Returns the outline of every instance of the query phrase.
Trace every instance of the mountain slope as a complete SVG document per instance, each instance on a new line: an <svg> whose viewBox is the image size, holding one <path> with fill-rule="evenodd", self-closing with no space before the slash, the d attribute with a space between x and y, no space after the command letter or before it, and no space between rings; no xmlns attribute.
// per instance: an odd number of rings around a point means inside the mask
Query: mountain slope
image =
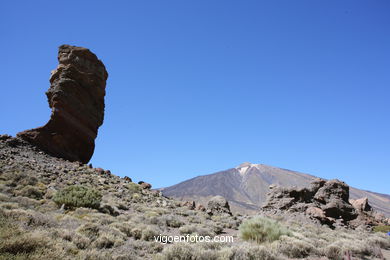
<svg viewBox="0 0 390 260"><path fill-rule="evenodd" d="M239 212L252 213L259 209L265 201L269 189L269 185L274 184L287 187L295 186L300 187L307 186L315 176L261 164L244 163L234 168L208 175L199 176L161 190L165 196L172 197L182 200L194 200L202 204L206 204L209 199L216 195L224 196L229 202L233 211ZM351 187L350 192L351 199L355 199L363 197L368 197L370 204L378 211L390 217L390 196L388 195L361 190Z"/></svg>

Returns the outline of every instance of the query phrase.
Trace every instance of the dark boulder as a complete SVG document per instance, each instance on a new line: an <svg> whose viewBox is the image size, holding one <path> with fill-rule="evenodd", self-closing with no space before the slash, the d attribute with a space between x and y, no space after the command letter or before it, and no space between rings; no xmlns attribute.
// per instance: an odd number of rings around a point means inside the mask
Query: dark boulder
<svg viewBox="0 0 390 260"><path fill-rule="evenodd" d="M128 182L132 182L132 179L130 177L126 176L123 178L123 179Z"/></svg>
<svg viewBox="0 0 390 260"><path fill-rule="evenodd" d="M150 190L152 187L152 185L150 183L142 182L140 185L141 188L144 189Z"/></svg>

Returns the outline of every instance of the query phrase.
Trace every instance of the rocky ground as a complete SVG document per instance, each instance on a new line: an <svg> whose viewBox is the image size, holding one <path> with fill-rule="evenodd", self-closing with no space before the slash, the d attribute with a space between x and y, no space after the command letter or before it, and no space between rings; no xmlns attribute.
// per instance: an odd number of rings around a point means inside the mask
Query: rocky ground
<svg viewBox="0 0 390 260"><path fill-rule="evenodd" d="M71 162L48 155L20 139L2 135L0 139L0 259L238 259L341 259L347 252L355 259L367 259L380 258L390 247L390 238L384 233L377 233L363 229L352 229L348 227L339 227L332 229L327 226L316 223L287 221L288 215L278 216L271 229L282 227L286 232L272 240L265 234L265 239L247 239L248 236L242 236L244 229L239 226L252 217L231 214L223 198L217 198L204 207L191 202L184 203L162 196L160 192L151 190L149 185L132 183L130 178L121 178L106 170L77 162ZM92 207L67 207L58 203L58 196L64 189L76 185L92 189L102 195L100 204ZM178 243L164 244L154 241L154 236L165 235L202 235L206 236L231 235L235 238L234 243ZM249 229L249 237L253 235ZM255 225L253 231L257 230Z"/></svg>

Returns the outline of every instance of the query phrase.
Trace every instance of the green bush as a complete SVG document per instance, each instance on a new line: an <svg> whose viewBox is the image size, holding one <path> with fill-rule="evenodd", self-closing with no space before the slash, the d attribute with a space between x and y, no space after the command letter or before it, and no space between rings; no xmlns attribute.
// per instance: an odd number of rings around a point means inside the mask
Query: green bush
<svg viewBox="0 0 390 260"><path fill-rule="evenodd" d="M53 200L57 205L65 205L65 207L70 209L80 207L86 207L95 209L99 208L101 202L102 196L98 191L92 188L87 187L79 185L71 185L59 191L54 195Z"/></svg>
<svg viewBox="0 0 390 260"><path fill-rule="evenodd" d="M139 193L141 192L141 188L140 185L139 185L135 183L130 183L125 186L131 194Z"/></svg>
<svg viewBox="0 0 390 260"><path fill-rule="evenodd" d="M241 238L246 241L250 240L255 241L258 243L266 242L271 242L279 239L280 236L285 235L289 235L291 234L289 230L281 225L277 222L271 219L263 217L255 217L255 218L248 220L242 223L239 228Z"/></svg>
<svg viewBox="0 0 390 260"><path fill-rule="evenodd" d="M376 232L383 232L385 233L390 232L390 226L388 225L382 225L380 226L376 226L372 229Z"/></svg>

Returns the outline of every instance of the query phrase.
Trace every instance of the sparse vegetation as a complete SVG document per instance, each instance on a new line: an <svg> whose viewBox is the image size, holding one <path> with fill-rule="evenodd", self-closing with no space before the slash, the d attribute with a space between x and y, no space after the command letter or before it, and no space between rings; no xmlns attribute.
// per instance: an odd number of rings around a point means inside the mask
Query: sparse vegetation
<svg viewBox="0 0 390 260"><path fill-rule="evenodd" d="M126 187L131 194L137 194L141 192L141 188L140 185L132 182L128 184L127 183Z"/></svg>
<svg viewBox="0 0 390 260"><path fill-rule="evenodd" d="M308 256L312 254L317 255L318 255L314 246L311 244L303 240L291 237L285 236L283 236L279 239L282 240L278 244L277 251L282 254L292 258L303 258Z"/></svg>
<svg viewBox="0 0 390 260"><path fill-rule="evenodd" d="M21 228L2 212L0 212L0 259L20 260L23 259L42 259L42 255L49 259L60 258L63 256L63 252L57 248L53 248L50 241L49 242L48 234L40 230L26 231L19 229Z"/></svg>
<svg viewBox="0 0 390 260"><path fill-rule="evenodd" d="M383 225L379 226L376 226L372 229L376 232L383 232L385 233L390 232L390 225Z"/></svg>
<svg viewBox="0 0 390 260"><path fill-rule="evenodd" d="M240 232L240 235L243 240L250 241L256 241L257 243L270 242L277 240L283 235L290 235L291 233L289 230L274 220L264 217L256 217L246 221L241 224L239 228Z"/></svg>
<svg viewBox="0 0 390 260"><path fill-rule="evenodd" d="M73 208L82 207L95 208L95 209L99 208L101 202L102 196L97 190L85 186L77 185L73 185L65 188L59 191L54 195L53 200L58 206L64 205L68 208L73 209Z"/></svg>
<svg viewBox="0 0 390 260"><path fill-rule="evenodd" d="M28 186L24 186L21 190L17 191L16 192L17 195L31 198L36 199L41 199L43 196L43 192L37 187L30 185L26 185Z"/></svg>
<svg viewBox="0 0 390 260"><path fill-rule="evenodd" d="M281 218L277 221L265 218L248 219L244 216L215 215L181 206L181 202L166 198L151 190L141 190L138 184L131 184L116 176L97 174L93 168L75 163L62 161L52 157L34 152L25 157L21 156L25 151L21 149L11 154L14 158L4 163L0 157L0 256L0 260L41 259L103 259L164 259L234 260L255 259L318 258L341 259L346 251L350 251L353 259L369 258L377 255L379 248L390 249L390 237L384 234L386 227L377 227L375 232L352 230L343 228L332 230L326 227L290 221L286 230L286 219ZM235 236L234 243L176 243L163 245L154 241L154 235L199 235L212 237L221 234ZM245 234L249 241L239 240L236 236ZM71 202L65 206L71 210L58 210L67 201ZM35 158L36 162L31 162L30 158ZM261 241L261 245L251 241ZM241 222L240 231L236 231ZM80 194L93 194L87 196Z"/></svg>
<svg viewBox="0 0 390 260"><path fill-rule="evenodd" d="M165 215L167 216L163 216L162 221L165 222L165 225L170 227L177 228L181 227L184 223L176 216L172 215Z"/></svg>

